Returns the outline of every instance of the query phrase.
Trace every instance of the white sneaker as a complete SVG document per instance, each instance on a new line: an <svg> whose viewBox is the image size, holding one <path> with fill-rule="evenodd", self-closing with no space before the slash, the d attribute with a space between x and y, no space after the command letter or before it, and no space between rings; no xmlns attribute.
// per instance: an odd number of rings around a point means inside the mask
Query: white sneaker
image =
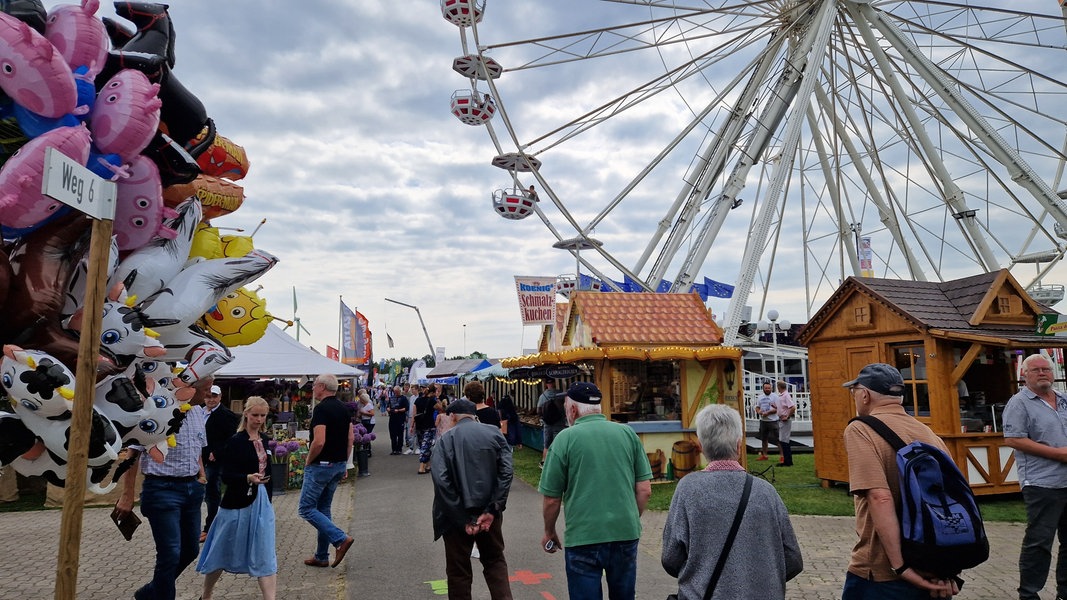
<svg viewBox="0 0 1067 600"><path fill-rule="evenodd" d="M410 449L405 449L403 452L404 455L409 455L413 454L413 451L409 448Z"/></svg>

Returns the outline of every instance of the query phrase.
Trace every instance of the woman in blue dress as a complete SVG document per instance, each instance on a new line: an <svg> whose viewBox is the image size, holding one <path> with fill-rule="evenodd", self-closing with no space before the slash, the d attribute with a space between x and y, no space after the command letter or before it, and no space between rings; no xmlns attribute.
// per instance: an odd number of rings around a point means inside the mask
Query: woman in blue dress
<svg viewBox="0 0 1067 600"><path fill-rule="evenodd" d="M268 470L271 463L267 443L269 439L263 431L269 409L268 403L262 397L254 396L246 400L238 432L228 441L222 456L222 480L225 486L218 513L210 528L200 555L197 571L205 576L202 599L212 599L212 590L224 571L249 575L257 578L264 600L275 600L277 564L275 545L275 517L271 502Z"/></svg>

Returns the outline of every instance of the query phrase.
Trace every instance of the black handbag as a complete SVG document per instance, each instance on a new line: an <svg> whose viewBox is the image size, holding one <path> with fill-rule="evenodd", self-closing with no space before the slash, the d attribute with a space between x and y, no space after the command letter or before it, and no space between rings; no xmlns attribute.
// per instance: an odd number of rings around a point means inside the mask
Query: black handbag
<svg viewBox="0 0 1067 600"><path fill-rule="evenodd" d="M713 594L725 565L730 549L731 549L743 517L744 510L747 505L751 490L753 477L751 475L747 475L739 504L733 520L731 528L726 539L708 587L705 592L704 596L704 600L710 600ZM678 600L677 594L670 594L666 600Z"/></svg>

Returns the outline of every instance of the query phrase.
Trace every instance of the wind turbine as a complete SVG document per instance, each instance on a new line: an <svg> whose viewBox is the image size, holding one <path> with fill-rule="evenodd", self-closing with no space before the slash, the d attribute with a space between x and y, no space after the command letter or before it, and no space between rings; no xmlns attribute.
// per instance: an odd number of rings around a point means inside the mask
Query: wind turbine
<svg viewBox="0 0 1067 600"><path fill-rule="evenodd" d="M297 307L298 309L296 290L294 285L293 288L293 316L289 325L296 325L296 340L299 341L300 337L300 332L302 329L305 333L310 335L310 332L302 324L300 319L297 315ZM284 329L288 329L288 325L287 327Z"/></svg>

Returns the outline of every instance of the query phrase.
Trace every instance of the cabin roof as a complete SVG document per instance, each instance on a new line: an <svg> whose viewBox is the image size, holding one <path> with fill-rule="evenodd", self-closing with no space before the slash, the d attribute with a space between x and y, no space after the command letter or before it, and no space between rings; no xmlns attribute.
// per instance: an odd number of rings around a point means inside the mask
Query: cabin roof
<svg viewBox="0 0 1067 600"><path fill-rule="evenodd" d="M579 320L587 325L597 346L614 345L717 345L722 343L722 334L697 293L678 294L575 292L572 296L572 306L567 324L567 338L570 339L574 327Z"/></svg>

